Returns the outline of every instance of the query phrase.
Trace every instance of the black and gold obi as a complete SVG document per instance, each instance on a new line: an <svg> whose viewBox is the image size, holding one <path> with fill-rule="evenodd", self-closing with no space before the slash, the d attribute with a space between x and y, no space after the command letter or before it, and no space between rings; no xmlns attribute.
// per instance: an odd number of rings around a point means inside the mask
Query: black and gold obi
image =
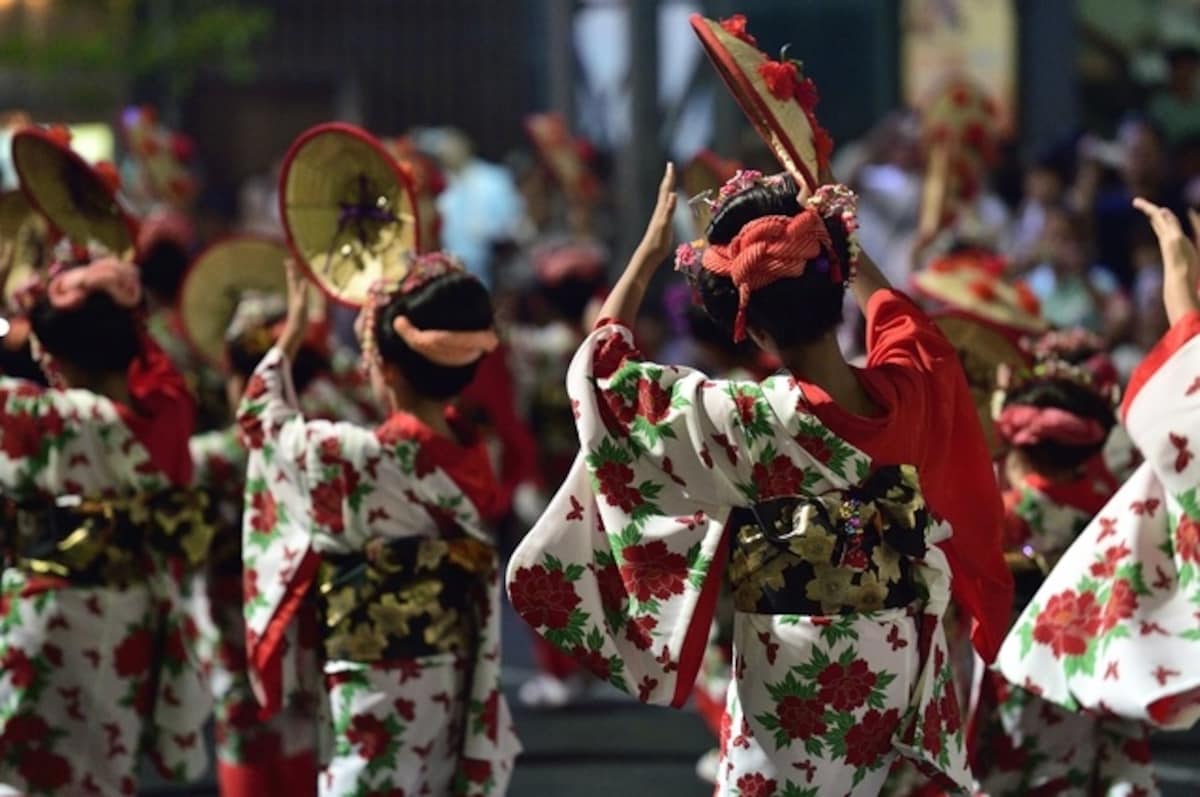
<svg viewBox="0 0 1200 797"><path fill-rule="evenodd" d="M470 654L488 610L488 591L498 563L494 546L465 535L451 539L414 537L371 543L365 553L339 554L323 553L319 576L325 652L328 659L370 662L421 657L447 653Z"/></svg>
<svg viewBox="0 0 1200 797"><path fill-rule="evenodd" d="M736 610L747 613L819 616L904 608L925 600L927 593L916 570L927 549L926 535L931 524L914 467L888 466L876 470L862 485L813 496L788 497L733 510L730 520L732 547L729 572Z"/></svg>
<svg viewBox="0 0 1200 797"><path fill-rule="evenodd" d="M14 533L6 540L5 561L32 575L61 578L77 586L123 588L143 581L158 566L155 561L164 557L182 562L188 568L199 566L206 559L216 526L215 512L206 495L193 489L174 488L128 497L94 499L66 496L53 500L7 505Z"/></svg>

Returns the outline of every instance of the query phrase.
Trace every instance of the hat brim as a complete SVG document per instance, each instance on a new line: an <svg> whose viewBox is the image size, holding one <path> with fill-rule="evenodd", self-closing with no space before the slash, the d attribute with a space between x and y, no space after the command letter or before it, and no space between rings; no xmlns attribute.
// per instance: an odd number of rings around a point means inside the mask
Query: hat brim
<svg viewBox="0 0 1200 797"><path fill-rule="evenodd" d="M94 242L102 245L111 253L121 256L132 256L136 236L136 223L122 208L114 192L91 166L72 150L39 128L26 128L16 133L12 140L12 159L19 177L21 190L37 210L44 215L57 230L78 245L86 246Z"/></svg>
<svg viewBox="0 0 1200 797"><path fill-rule="evenodd" d="M1028 356L1008 332L977 318L953 310L935 315L934 321L945 336L956 348L966 376L989 449L994 457L1000 453L1002 445L994 426L991 410L991 399L996 387L997 372L1000 365L1007 365L1017 371L1029 364Z"/></svg>
<svg viewBox="0 0 1200 797"><path fill-rule="evenodd" d="M48 245L49 231L48 224L43 216L35 210L25 195L18 190L0 193L0 241L13 245L13 251L8 271L0 288L0 293L5 303L10 303L16 292L35 276L44 265L45 252Z"/></svg>
<svg viewBox="0 0 1200 797"><path fill-rule="evenodd" d="M565 120L561 114L547 112L528 115L524 121L524 127L540 160L556 181L568 195L580 200L594 199L595 189L594 180L586 164L576 148Z"/></svg>
<svg viewBox="0 0 1200 797"><path fill-rule="evenodd" d="M409 179L381 143L361 128L342 123L326 123L307 130L294 142L285 157L281 173L279 195L280 209L289 247L308 274L326 295L340 304L359 307L366 303L375 282L401 280L408 271L410 257L419 251L420 233L415 193ZM343 210L350 205L360 206L368 200L391 217L387 220L369 219L346 221Z"/></svg>
<svg viewBox="0 0 1200 797"><path fill-rule="evenodd" d="M758 71L759 66L768 60L764 53L729 33L716 21L694 13L690 18L691 25L718 73L749 120L784 168L813 189L818 186L819 168L814 131L802 108L796 102L784 102L772 95Z"/></svg>
<svg viewBox="0 0 1200 797"><path fill-rule="evenodd" d="M1016 288L978 268L964 265L949 271L925 269L913 276L912 284L917 293L946 307L994 325L1020 333L1039 333L1048 330L1048 325L1045 320L1022 307ZM972 289L972 285L981 281L987 284L991 298L982 298Z"/></svg>
<svg viewBox="0 0 1200 797"><path fill-rule="evenodd" d="M207 247L192 262L182 284L179 303L182 325L188 344L209 363L220 367L224 362L225 334L242 298L250 291L286 296L287 281L284 263L288 255L288 249L282 241L263 236L237 235L219 241Z"/></svg>

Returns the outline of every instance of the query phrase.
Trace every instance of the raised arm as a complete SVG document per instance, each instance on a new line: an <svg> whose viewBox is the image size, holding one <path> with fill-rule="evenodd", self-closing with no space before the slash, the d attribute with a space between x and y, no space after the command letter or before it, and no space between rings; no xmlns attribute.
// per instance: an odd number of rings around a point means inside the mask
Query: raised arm
<svg viewBox="0 0 1200 797"><path fill-rule="evenodd" d="M1197 284L1200 273L1200 258L1195 245L1183 229L1177 216L1169 209L1154 204L1143 198L1136 198L1133 205L1147 216L1158 239L1163 261L1163 299L1169 323L1173 325L1189 313L1200 309L1200 299L1197 295Z"/></svg>

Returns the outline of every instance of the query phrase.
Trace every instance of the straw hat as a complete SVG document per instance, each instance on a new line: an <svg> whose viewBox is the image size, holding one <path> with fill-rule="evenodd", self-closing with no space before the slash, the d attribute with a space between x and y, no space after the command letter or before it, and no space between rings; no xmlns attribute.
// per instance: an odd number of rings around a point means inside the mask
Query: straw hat
<svg viewBox="0 0 1200 797"><path fill-rule="evenodd" d="M307 130L293 144L283 162L279 191L280 211L290 247L317 285L334 300L354 307L367 303L371 286L381 280L400 280L408 270L411 257L419 250L419 229L415 192L403 169L388 155L382 144L361 128L341 123L326 123Z"/></svg>
<svg viewBox="0 0 1200 797"><path fill-rule="evenodd" d="M435 160L419 150L410 136L384 138L381 142L409 179L416 196L420 247L421 252L435 251L440 248L441 219L437 207L437 198L446 188L445 177Z"/></svg>
<svg viewBox="0 0 1200 797"><path fill-rule="evenodd" d="M598 190L596 179L590 170L583 153L588 147L587 142L572 136L565 118L559 113L545 112L530 115L525 118L524 126L541 161L565 193L572 199L586 202L594 199Z"/></svg>
<svg viewBox="0 0 1200 797"><path fill-rule="evenodd" d="M994 255L984 250L970 250L943 256L913 276L913 286L916 292L946 307L987 322L1014 333L1040 333L1048 329L1048 324L1041 316L1037 299L1023 283L1009 283L1002 278L1003 263Z"/></svg>
<svg viewBox="0 0 1200 797"><path fill-rule="evenodd" d="M45 264L50 234L49 226L44 217L33 208L24 194L19 191L0 192L0 242L14 246L7 273L0 275L0 295L6 305L10 305L17 290L31 280Z"/></svg>
<svg viewBox="0 0 1200 797"><path fill-rule="evenodd" d="M690 19L693 28L722 79L748 118L784 168L813 189L819 184L818 178L831 153L832 141L816 119L814 111L818 100L815 85L802 75L797 62L786 60L773 61L757 48L755 40L746 30L746 20L740 14L719 22L694 13Z"/></svg>
<svg viewBox="0 0 1200 797"><path fill-rule="evenodd" d="M194 144L188 136L172 131L161 124L154 108L131 106L122 111L120 125L128 149L138 168L138 193L151 202L164 202L175 207L187 206L195 197L198 187L190 165L193 154Z"/></svg>
<svg viewBox="0 0 1200 797"><path fill-rule="evenodd" d="M286 298L287 286L284 264L289 252L283 242L263 236L237 235L220 241L208 247L193 260L184 279L180 296L180 313L184 331L191 346L211 364L220 365L224 360L226 333L243 298L252 294L264 294Z"/></svg>
<svg viewBox="0 0 1200 797"><path fill-rule="evenodd" d="M13 162L20 179L21 189L34 207L74 244L85 247L97 243L118 256L130 256L133 251L137 225L121 206L116 196L118 181L115 170L108 163L92 167L69 147L69 136L64 129L53 130L31 127L17 132L12 141Z"/></svg>

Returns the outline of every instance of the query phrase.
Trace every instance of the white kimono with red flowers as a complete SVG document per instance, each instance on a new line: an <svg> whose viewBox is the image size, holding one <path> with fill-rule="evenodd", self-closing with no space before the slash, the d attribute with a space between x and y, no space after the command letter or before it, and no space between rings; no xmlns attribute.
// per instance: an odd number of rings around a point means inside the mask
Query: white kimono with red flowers
<svg viewBox="0 0 1200 797"><path fill-rule="evenodd" d="M1200 714L1200 459L1200 313L1190 314L1176 323L1134 373L1122 409L1126 428L1146 459L1063 556L1017 622L1003 647L997 663L1007 680L1061 706L1142 721L1161 728L1178 729L1193 726Z"/></svg>
<svg viewBox="0 0 1200 797"><path fill-rule="evenodd" d="M567 387L575 408L582 453L546 513L514 553L508 572L508 590L514 608L538 633L588 666L597 676L645 701L681 707L692 694L729 545L725 527L734 507L752 507L758 498L793 495L819 496L860 484L873 472L872 461L802 409L802 390L786 376L761 383L712 381L696 371L641 362L627 327L609 324L596 330L583 344L569 368ZM735 612L734 679L728 694L717 795L744 797L875 794L898 753L965 789L971 785L941 618L949 599L949 567L935 542L948 536L948 526L935 524L918 571L928 593L915 615L903 609L820 616ZM799 519L790 546L829 557L833 543ZM837 592L854 589L832 569L810 587ZM899 560L885 557L883 573Z"/></svg>
<svg viewBox="0 0 1200 797"><path fill-rule="evenodd" d="M410 416L397 414L376 429L305 419L296 404L287 361L279 349L270 350L247 385L238 419L249 454L243 540L247 639L252 678L268 711L278 708L287 690L303 688L307 673L290 661L287 637L303 629L297 618L322 561L356 556L365 561L390 543L425 540L436 545L448 524L487 546L493 560L490 595L470 656L444 655L378 661L388 642L380 628L400 629L420 614L421 606L386 597L371 609L371 622L358 625L338 655L325 658L321 688L326 698L331 746L318 783L323 796L376 793L490 795L504 794L519 747L499 684L499 583L494 551L470 480L477 478L482 491L493 485L483 447L469 452L482 458L482 472L461 473L454 470L468 450L434 434ZM337 596L330 596L328 614L338 613Z"/></svg>
<svg viewBox="0 0 1200 797"><path fill-rule="evenodd" d="M169 560L154 558L144 578L126 587L78 586L53 571L42 572L15 552L37 550L41 529L21 527L0 509L6 559L0 587L0 795L135 795L139 760L146 753L162 777L188 781L202 776L209 765L202 732L211 707L195 647L206 612L203 590ZM29 383L0 376L0 504L60 503L68 508L81 500L118 499L162 491L171 484L110 400L87 391L45 389Z"/></svg>

